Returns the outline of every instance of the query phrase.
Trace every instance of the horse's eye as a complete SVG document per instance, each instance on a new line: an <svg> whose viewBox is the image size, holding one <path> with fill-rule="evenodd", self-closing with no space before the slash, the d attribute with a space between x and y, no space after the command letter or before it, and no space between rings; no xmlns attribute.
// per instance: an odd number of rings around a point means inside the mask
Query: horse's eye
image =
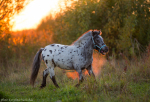
<svg viewBox="0 0 150 102"><path fill-rule="evenodd" d="M98 40L95 41L98 43L100 43L100 41Z"/></svg>

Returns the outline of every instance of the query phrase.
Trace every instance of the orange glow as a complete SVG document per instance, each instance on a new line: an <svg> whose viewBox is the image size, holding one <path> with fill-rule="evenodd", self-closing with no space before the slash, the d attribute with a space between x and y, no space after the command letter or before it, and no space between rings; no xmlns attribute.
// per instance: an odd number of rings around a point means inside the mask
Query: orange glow
<svg viewBox="0 0 150 102"><path fill-rule="evenodd" d="M66 0L34 0L28 4L18 15L13 15L15 16L11 19L10 24L14 25L13 26L11 30L14 31L16 31L26 29L35 29L42 19L47 16L47 15L51 13L54 17L54 15L65 7L65 3L64 1ZM69 4L68 1L67 3Z"/></svg>
<svg viewBox="0 0 150 102"><path fill-rule="evenodd" d="M95 76L99 76L102 66L105 64L106 60L105 56L102 56L97 53L94 53L93 56L93 64L92 62L93 71L95 75Z"/></svg>
<svg viewBox="0 0 150 102"><path fill-rule="evenodd" d="M79 74L75 71L76 72L69 72L65 73L67 74L67 77L72 78L74 80L78 78L79 78L78 75Z"/></svg>
<svg viewBox="0 0 150 102"><path fill-rule="evenodd" d="M22 30L24 31L20 31L12 32L11 34L11 38L9 42L10 43L14 44L15 45L19 45L17 44L22 45L23 45L27 43L29 44L30 42L30 46L31 45L36 43L39 44L39 41L41 46L45 46L45 43L52 43L53 41L53 33L50 31L43 31L45 30L37 32L34 30Z"/></svg>
<svg viewBox="0 0 150 102"><path fill-rule="evenodd" d="M101 56L97 53L94 53L93 56L93 64L92 62L93 71L96 77L99 76L101 69L101 68L105 63L106 61L105 56ZM79 78L78 75L79 74L75 71L76 72L69 72L65 73L67 74L67 77L72 78L74 80L78 78ZM87 70L86 70L82 73L85 75L89 75Z"/></svg>

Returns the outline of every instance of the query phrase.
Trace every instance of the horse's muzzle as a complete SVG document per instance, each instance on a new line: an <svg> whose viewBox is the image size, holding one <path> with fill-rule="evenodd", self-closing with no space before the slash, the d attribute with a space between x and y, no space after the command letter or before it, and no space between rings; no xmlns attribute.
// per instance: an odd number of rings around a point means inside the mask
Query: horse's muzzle
<svg viewBox="0 0 150 102"><path fill-rule="evenodd" d="M107 46L106 46L102 48L100 52L101 54L105 55L109 50Z"/></svg>

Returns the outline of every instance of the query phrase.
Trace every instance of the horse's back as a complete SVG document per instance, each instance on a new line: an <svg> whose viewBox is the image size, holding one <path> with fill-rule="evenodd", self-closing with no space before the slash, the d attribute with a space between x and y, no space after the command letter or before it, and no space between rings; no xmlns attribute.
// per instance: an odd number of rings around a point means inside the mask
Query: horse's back
<svg viewBox="0 0 150 102"><path fill-rule="evenodd" d="M56 44L50 44L52 45L47 45L42 52L42 56L48 56L47 59L47 61L50 57L51 58L60 53L61 49L65 48L63 47L69 47L67 45L65 46L66 45Z"/></svg>
<svg viewBox="0 0 150 102"><path fill-rule="evenodd" d="M56 66L60 67L61 65L61 68L66 69L72 69L73 67L72 68L73 64L72 66L73 60L73 56L75 56L73 53L74 49L75 50L74 46L65 45L57 44L53 44L46 46L42 52L42 57L44 61L49 60L47 61L52 61L54 62Z"/></svg>

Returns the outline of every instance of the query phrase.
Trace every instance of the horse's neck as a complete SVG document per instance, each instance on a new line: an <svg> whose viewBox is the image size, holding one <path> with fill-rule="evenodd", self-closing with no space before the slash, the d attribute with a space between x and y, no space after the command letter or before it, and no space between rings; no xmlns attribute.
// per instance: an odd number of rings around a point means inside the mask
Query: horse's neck
<svg viewBox="0 0 150 102"><path fill-rule="evenodd" d="M87 40L85 40L81 41L80 46L81 48L82 46L82 49L84 52L93 53L93 48L92 44L93 46L92 41L90 36Z"/></svg>

